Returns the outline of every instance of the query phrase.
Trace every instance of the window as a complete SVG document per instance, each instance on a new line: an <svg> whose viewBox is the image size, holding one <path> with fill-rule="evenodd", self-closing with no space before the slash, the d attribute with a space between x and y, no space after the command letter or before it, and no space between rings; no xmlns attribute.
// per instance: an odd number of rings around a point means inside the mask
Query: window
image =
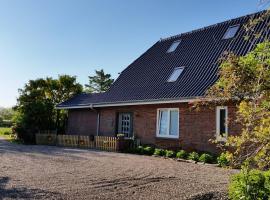
<svg viewBox="0 0 270 200"><path fill-rule="evenodd" d="M170 53L175 51L179 44L180 44L181 40L176 40L178 41L174 41L171 45L167 51L167 53Z"/></svg>
<svg viewBox="0 0 270 200"><path fill-rule="evenodd" d="M185 67L179 67L175 68L173 72L167 81L168 82L175 82L181 74L183 72L184 68Z"/></svg>
<svg viewBox="0 0 270 200"><path fill-rule="evenodd" d="M219 106L216 109L216 134L217 140L221 141L225 141L227 139L228 133L228 111L227 107Z"/></svg>
<svg viewBox="0 0 270 200"><path fill-rule="evenodd" d="M175 108L169 108L167 109L158 109L157 112L157 137L174 138L178 138L179 134L179 109Z"/></svg>
<svg viewBox="0 0 270 200"><path fill-rule="evenodd" d="M223 37L223 39L228 39L233 38L236 34L240 26L241 25L233 25L235 26L230 26L225 33Z"/></svg>

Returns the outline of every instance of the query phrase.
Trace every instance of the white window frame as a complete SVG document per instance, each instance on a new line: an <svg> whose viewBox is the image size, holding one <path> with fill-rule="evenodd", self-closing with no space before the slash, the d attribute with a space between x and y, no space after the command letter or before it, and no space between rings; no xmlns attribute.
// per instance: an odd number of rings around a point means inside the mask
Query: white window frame
<svg viewBox="0 0 270 200"><path fill-rule="evenodd" d="M177 81L177 80L181 75L183 72L185 68L184 66L180 66L182 67L178 67L174 68L174 69L170 76L167 80L167 82L173 82ZM171 80L171 79L174 74L176 70L179 70L177 69L182 69L182 70L178 76L175 80Z"/></svg>
<svg viewBox="0 0 270 200"><path fill-rule="evenodd" d="M226 106L217 106L216 109L216 137L217 141L221 141L226 142L228 137L228 107ZM220 111L221 109L225 109L226 114L225 115L225 131L224 136L221 136L220 129Z"/></svg>
<svg viewBox="0 0 270 200"><path fill-rule="evenodd" d="M158 110L157 108L157 113L156 130L156 137L161 138L171 138L178 139L179 137L179 123L180 125L179 118L179 108L159 108ZM165 111L169 112L167 124L168 128L167 129L167 134L165 135L161 135L159 134L160 126L160 114L159 116L160 111ZM177 111L178 115L178 122L177 131L177 135L172 135L168 134L170 133L170 112L172 111Z"/></svg>

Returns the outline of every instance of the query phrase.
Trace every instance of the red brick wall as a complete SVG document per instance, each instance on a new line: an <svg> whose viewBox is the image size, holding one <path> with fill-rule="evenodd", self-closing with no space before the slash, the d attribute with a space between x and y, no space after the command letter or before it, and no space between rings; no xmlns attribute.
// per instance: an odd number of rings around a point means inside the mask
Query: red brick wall
<svg viewBox="0 0 270 200"><path fill-rule="evenodd" d="M142 144L152 144L164 148L183 148L189 150L211 151L215 152L217 147L209 142L209 139L214 139L216 131L216 113L215 109L203 108L198 111L191 110L189 105L186 103L179 103L177 104L146 105L138 106L114 107L100 109L100 135L115 136L116 131L115 129L117 121L116 120L117 112L133 112L133 131L135 136L141 139ZM156 138L156 125L157 109L159 108L179 108L179 139L172 139ZM229 126L229 134L236 134L240 132L241 128L238 124L235 123L235 113L236 109L235 106L228 106Z"/></svg>
<svg viewBox="0 0 270 200"><path fill-rule="evenodd" d="M73 109L68 111L68 121L67 134L78 135L96 135L97 129L97 112L89 109Z"/></svg>

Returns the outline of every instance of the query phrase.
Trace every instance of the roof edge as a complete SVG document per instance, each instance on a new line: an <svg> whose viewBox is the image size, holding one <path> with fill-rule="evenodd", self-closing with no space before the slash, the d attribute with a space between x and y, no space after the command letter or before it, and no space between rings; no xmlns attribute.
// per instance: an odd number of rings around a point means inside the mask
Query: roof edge
<svg viewBox="0 0 270 200"><path fill-rule="evenodd" d="M211 25L203 26L205 27L195 29L191 31L185 32L178 34L163 38L162 37L159 41L161 42L176 38L196 32L211 28L222 24L228 23L232 21L234 21L240 19L244 17L253 17L255 15L261 14L268 11L266 10L268 9L266 9L256 12L241 16L226 20L222 22L219 22Z"/></svg>
<svg viewBox="0 0 270 200"><path fill-rule="evenodd" d="M152 99L153 100L148 100L132 101L114 102L102 103L98 103L94 104L82 105L66 106L57 106L56 109L75 109L88 108L92 109L94 108L111 107L124 106L143 105L165 104L174 103L187 103L197 101L201 101L203 97L204 96L199 96L197 97L184 98L176 99L169 99L159 100L161 99L156 100Z"/></svg>

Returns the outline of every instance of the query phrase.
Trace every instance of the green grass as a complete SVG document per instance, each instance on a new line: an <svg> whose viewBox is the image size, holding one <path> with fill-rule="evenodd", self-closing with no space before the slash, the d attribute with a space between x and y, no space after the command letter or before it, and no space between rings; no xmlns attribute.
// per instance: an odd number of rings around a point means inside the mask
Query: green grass
<svg viewBox="0 0 270 200"><path fill-rule="evenodd" d="M5 138L5 140L6 140L13 143L20 143L17 139L16 140L12 134L12 132L11 128L1 127L0 128L0 137Z"/></svg>
<svg viewBox="0 0 270 200"><path fill-rule="evenodd" d="M0 136L5 137L6 137L10 135L11 135L12 131L11 128L1 127L0 128Z"/></svg>

